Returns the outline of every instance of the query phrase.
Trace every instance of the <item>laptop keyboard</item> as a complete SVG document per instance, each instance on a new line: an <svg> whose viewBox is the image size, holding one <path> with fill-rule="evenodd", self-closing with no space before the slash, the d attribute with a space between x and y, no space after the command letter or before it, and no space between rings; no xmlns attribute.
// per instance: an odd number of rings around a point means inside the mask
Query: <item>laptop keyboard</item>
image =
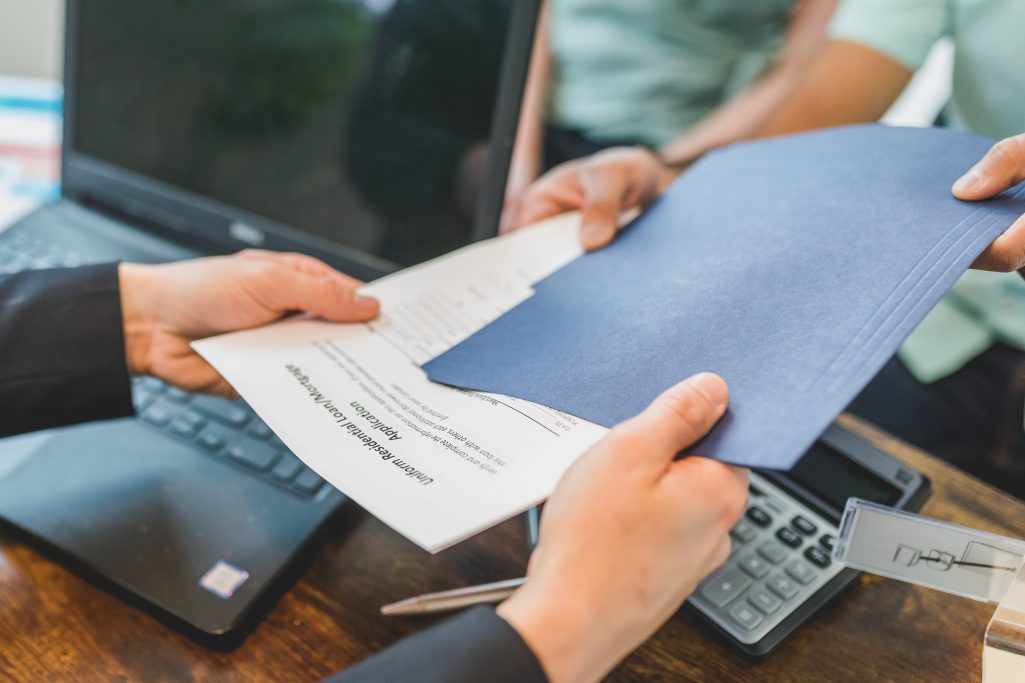
<svg viewBox="0 0 1025 683"><path fill-rule="evenodd" d="M313 497L324 487L324 480L295 457L262 420L242 401L190 393L168 385L154 377L138 377L133 380L133 402L140 420L161 432L188 443L198 450L232 465L303 497ZM0 239L0 276L30 269L83 266L87 260L80 255L34 239L24 232L4 235Z"/></svg>

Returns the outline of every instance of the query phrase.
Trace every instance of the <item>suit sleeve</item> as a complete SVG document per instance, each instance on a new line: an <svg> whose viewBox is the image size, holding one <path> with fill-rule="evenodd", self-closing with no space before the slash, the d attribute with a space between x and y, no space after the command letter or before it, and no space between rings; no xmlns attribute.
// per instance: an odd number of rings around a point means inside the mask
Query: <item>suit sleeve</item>
<svg viewBox="0 0 1025 683"><path fill-rule="evenodd" d="M132 415L130 384L126 364L117 267L115 263L81 268L29 271L0 278L0 437L81 422Z"/></svg>
<svg viewBox="0 0 1025 683"><path fill-rule="evenodd" d="M515 630L491 609L479 607L421 633L405 639L356 666L330 679L328 683L396 683L410 681L428 683L547 683L548 679L537 658Z"/></svg>

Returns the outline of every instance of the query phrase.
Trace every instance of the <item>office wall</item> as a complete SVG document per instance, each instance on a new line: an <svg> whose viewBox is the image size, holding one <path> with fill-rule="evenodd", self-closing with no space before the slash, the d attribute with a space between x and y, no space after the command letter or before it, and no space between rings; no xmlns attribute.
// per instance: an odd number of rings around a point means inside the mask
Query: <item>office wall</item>
<svg viewBox="0 0 1025 683"><path fill-rule="evenodd" d="M64 0L0 0L0 75L7 75L60 78L62 53Z"/></svg>

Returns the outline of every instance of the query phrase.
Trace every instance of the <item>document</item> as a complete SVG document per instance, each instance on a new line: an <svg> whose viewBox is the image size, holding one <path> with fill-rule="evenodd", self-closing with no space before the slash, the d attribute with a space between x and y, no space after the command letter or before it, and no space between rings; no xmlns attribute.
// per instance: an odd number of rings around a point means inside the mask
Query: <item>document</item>
<svg viewBox="0 0 1025 683"><path fill-rule="evenodd" d="M902 342L976 257L1025 211L1025 187L1019 186L990 201L967 204L951 197L951 184L985 154L993 140L949 130L856 126L739 144L707 156L681 177L653 207L623 231L610 247L577 259L535 286L536 293L504 316L425 366L431 379L453 385L504 394L545 405L608 427L638 412L665 388L695 373L709 370L723 376L732 390L726 418L692 451L734 464L788 470L890 358Z"/></svg>
<svg viewBox="0 0 1025 683"><path fill-rule="evenodd" d="M361 291L382 301L382 317L368 324L341 325L300 317L256 330L228 334L194 343L194 348L218 370L299 458L362 507L426 550L436 552L544 501L568 466L602 436L606 430L562 412L501 395L454 389L428 381L420 365L467 337L532 295L532 284L581 255L577 236L578 216L572 214L508 236L473 245L374 282Z"/></svg>

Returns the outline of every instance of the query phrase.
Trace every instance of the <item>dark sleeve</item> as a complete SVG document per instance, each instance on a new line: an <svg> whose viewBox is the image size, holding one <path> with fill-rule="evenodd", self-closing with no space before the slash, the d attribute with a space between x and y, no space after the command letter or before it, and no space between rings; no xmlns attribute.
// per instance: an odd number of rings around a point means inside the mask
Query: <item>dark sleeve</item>
<svg viewBox="0 0 1025 683"><path fill-rule="evenodd" d="M88 421L132 415L130 384L126 364L117 269L116 264L80 268L31 271L0 278L0 436Z"/></svg>
<svg viewBox="0 0 1025 683"><path fill-rule="evenodd" d="M421 633L405 639L356 666L330 679L329 683L396 683L414 681L418 683L547 683L548 679L537 658L515 630L491 609L479 607Z"/></svg>

